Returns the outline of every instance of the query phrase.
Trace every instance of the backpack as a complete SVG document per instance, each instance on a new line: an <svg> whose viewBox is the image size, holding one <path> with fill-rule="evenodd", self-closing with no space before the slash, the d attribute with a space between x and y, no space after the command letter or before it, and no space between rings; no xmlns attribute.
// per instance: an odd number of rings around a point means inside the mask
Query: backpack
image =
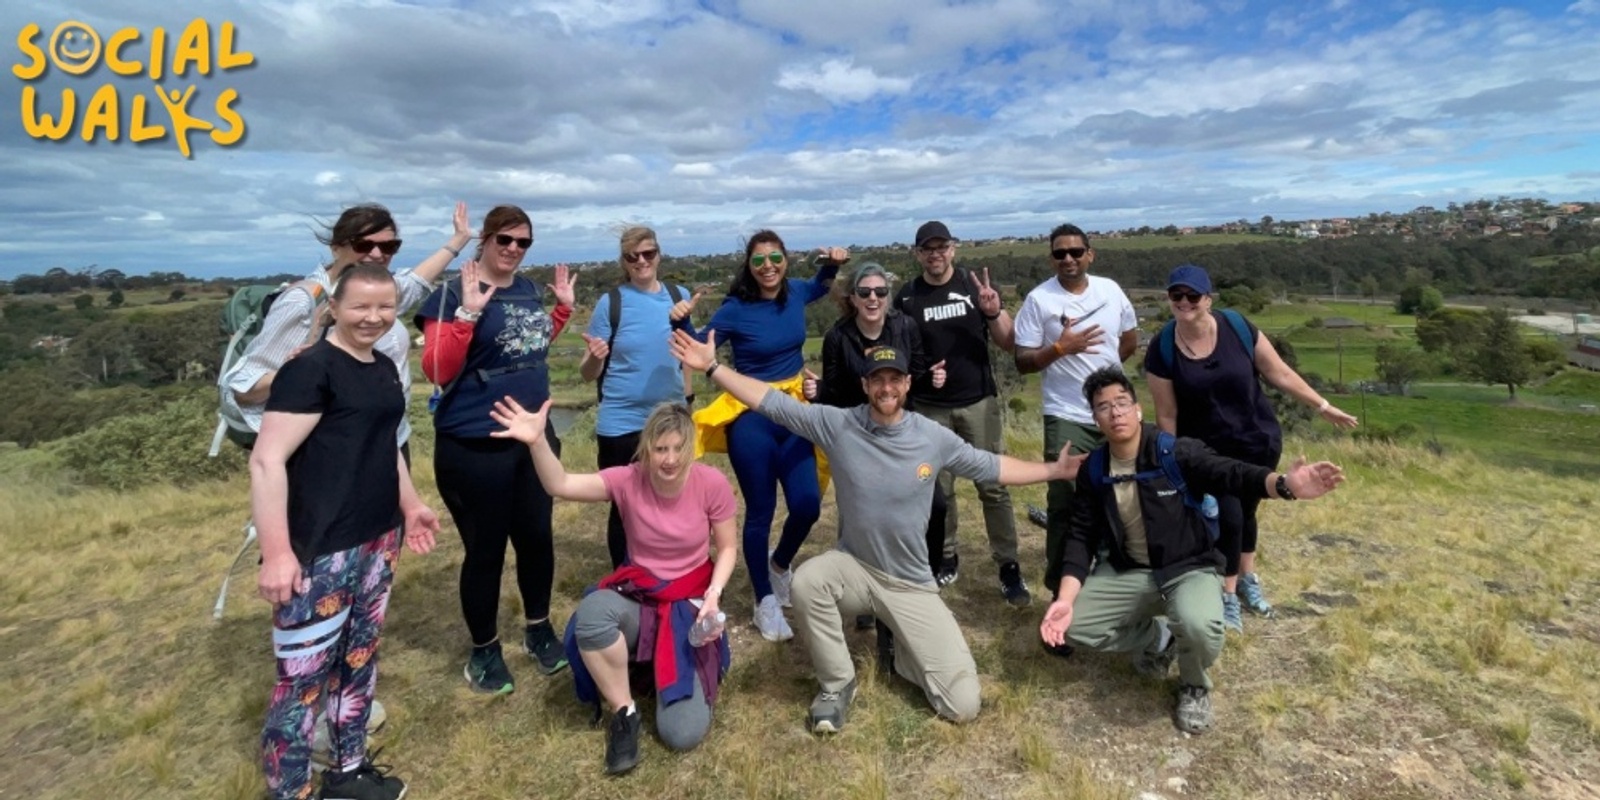
<svg viewBox="0 0 1600 800"><path fill-rule="evenodd" d="M1112 476L1109 471L1109 448L1105 446L1098 447L1090 453L1084 467L1088 469L1091 483L1103 489L1126 481L1148 482L1159 476L1165 476L1169 484L1176 489L1186 507L1200 514L1211 542L1216 542L1220 534L1217 506L1215 498L1208 494L1196 498L1190 494L1175 455L1176 436L1165 431L1157 431L1157 444L1158 468L1129 475Z"/></svg>
<svg viewBox="0 0 1600 800"><path fill-rule="evenodd" d="M607 294L608 302L608 319L611 332L607 342L608 352L596 381L597 401L603 401L603 385L608 372L611 358L610 348L613 346L619 331L622 304L620 286L612 288ZM680 287L676 284L669 282L664 282L674 305L684 300Z"/></svg>
<svg viewBox="0 0 1600 800"><path fill-rule="evenodd" d="M324 326L322 307L326 299L324 287L316 280L305 279L296 282L274 285L261 284L238 287L227 300L221 313L221 331L230 337L224 347L217 380L219 394L218 423L208 454L211 458L219 455L222 441L225 437L249 451L253 446L258 432L239 415L236 404L221 402L224 393L232 391L227 384L227 380L251 345L261 332L266 318L274 302L285 292L298 287L303 288L311 295L314 304L312 328L308 343L319 339Z"/></svg>
<svg viewBox="0 0 1600 800"><path fill-rule="evenodd" d="M1175 362L1174 354L1175 340L1175 320L1169 320L1158 333L1151 347L1157 356L1157 361L1170 373ZM1255 351L1255 338L1251 335L1249 326L1243 316L1233 309L1222 309L1218 312L1227 321L1243 344L1248 357L1253 362Z"/></svg>

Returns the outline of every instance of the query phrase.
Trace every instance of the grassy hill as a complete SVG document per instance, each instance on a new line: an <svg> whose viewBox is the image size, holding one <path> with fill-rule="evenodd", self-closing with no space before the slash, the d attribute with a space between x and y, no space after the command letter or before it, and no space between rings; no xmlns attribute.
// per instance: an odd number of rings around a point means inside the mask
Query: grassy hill
<svg viewBox="0 0 1600 800"><path fill-rule="evenodd" d="M1141 681L1122 658L1089 654L1063 661L1042 653L1036 637L1042 602L1020 612L1003 604L986 558L975 496L962 489L964 573L945 594L965 629L984 682L984 712L962 728L937 721L916 690L876 673L870 634L850 634L863 686L844 734L822 741L802 729L814 683L801 645L766 643L750 627L752 604L742 565L727 593L736 657L711 734L699 750L676 756L647 736L642 767L619 781L601 776L602 730L590 728L566 674L542 679L520 655L511 661L519 689L507 698L472 695L459 676L466 645L454 590L461 550L449 523L434 555L402 557L387 630L380 694L391 712L384 756L422 797L933 797L1233 798L1592 797L1589 779L1600 772L1600 572L1593 563L1594 483L1588 477L1555 477L1460 453L1331 440L1292 442L1290 449L1343 462L1352 480L1324 502L1264 506L1261 568L1282 618L1247 621L1245 636L1230 636L1216 673L1217 730L1200 738L1178 734L1169 722L1170 688ZM5 578L0 586L0 783L5 797L258 797L263 792L254 749L273 674L267 607L254 598L254 566L239 570L224 621L210 621L211 602L247 511L244 478L180 489L161 486L119 494L73 487L38 450L0 453L0 549ZM583 587L605 572L604 507L559 503L555 616L564 622ZM1010 447L1035 453L1040 439L1032 411L1013 419ZM1025 573L1036 584L1042 558L1042 531L1022 525ZM594 463L588 434L573 433L566 453L579 469ZM831 505L800 558L833 544ZM515 632L518 609L508 570L501 630ZM425 495L439 506L424 447L416 470ZM1018 490L1017 503L1043 504L1041 488Z"/></svg>

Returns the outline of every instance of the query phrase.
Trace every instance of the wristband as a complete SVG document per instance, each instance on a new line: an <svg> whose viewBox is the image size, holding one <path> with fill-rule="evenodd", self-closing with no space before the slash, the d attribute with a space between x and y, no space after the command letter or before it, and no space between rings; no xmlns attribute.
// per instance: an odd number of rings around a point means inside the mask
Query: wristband
<svg viewBox="0 0 1600 800"><path fill-rule="evenodd" d="M1286 473L1280 473L1276 481L1275 487L1277 492L1282 499L1292 501L1297 499L1289 486Z"/></svg>
<svg viewBox="0 0 1600 800"><path fill-rule="evenodd" d="M993 321L999 318L1000 314L1001 313L997 313L991 316L992 315L983 314L980 310L980 313L986 321Z"/></svg>
<svg viewBox="0 0 1600 800"><path fill-rule="evenodd" d="M459 257L460 253L460 249L450 247L448 244L440 247L442 249L450 253L452 257Z"/></svg>
<svg viewBox="0 0 1600 800"><path fill-rule="evenodd" d="M1061 344L1059 340L1051 343L1051 347L1057 356L1065 356L1066 354L1065 348Z"/></svg>
<svg viewBox="0 0 1600 800"><path fill-rule="evenodd" d="M720 367L720 362L713 360L705 370L703 374L709 379L715 371Z"/></svg>
<svg viewBox="0 0 1600 800"><path fill-rule="evenodd" d="M1325 413L1331 407L1331 403L1326 399L1324 399L1320 406L1317 409L1317 413L1320 414Z"/></svg>
<svg viewBox="0 0 1600 800"><path fill-rule="evenodd" d="M454 319L471 323L477 322L481 316L482 311L471 311L462 307L458 307L454 313Z"/></svg>

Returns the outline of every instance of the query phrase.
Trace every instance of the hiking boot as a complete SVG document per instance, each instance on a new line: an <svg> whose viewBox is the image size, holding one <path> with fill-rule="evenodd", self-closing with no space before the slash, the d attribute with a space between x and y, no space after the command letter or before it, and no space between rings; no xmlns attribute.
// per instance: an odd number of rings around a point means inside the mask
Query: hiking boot
<svg viewBox="0 0 1600 800"><path fill-rule="evenodd" d="M325 715L319 713L318 720L315 724L311 760L311 768L313 772L320 772L327 769L332 763L331 747L332 733L331 725ZM372 699L366 730L368 736L378 733L387 721L386 710L380 702Z"/></svg>
<svg viewBox="0 0 1600 800"><path fill-rule="evenodd" d="M1243 573L1238 578L1236 595L1243 609L1263 618L1274 618L1276 609L1265 599L1261 582L1255 573Z"/></svg>
<svg viewBox="0 0 1600 800"><path fill-rule="evenodd" d="M321 790L318 795L319 800L399 800L406 795L407 787L401 779L388 775L390 768L385 765L374 765L370 756L356 769L348 772L328 771L324 773ZM374 751L371 756L376 756L378 751Z"/></svg>
<svg viewBox="0 0 1600 800"><path fill-rule="evenodd" d="M1181 731L1196 735L1206 732L1212 727L1213 719L1212 707L1208 690L1202 687L1185 685L1178 690L1175 717L1175 724Z"/></svg>
<svg viewBox="0 0 1600 800"><path fill-rule="evenodd" d="M857 681L853 679L838 692L821 691L814 699L808 713L808 728L815 734L828 734L840 732L848 716L848 708L852 701L857 689Z"/></svg>
<svg viewBox="0 0 1600 800"><path fill-rule="evenodd" d="M781 570L771 562L769 553L769 577L773 594L777 599L779 606L786 608L792 608L791 595L791 588L793 576L792 568L788 570Z"/></svg>
<svg viewBox="0 0 1600 800"><path fill-rule="evenodd" d="M1042 529L1048 529L1048 523L1049 519L1046 511L1031 504L1026 504L1026 515L1029 522L1034 525Z"/></svg>
<svg viewBox="0 0 1600 800"><path fill-rule="evenodd" d="M1031 595L1021 575L1019 566L1016 561L1007 561L999 567L999 579L1002 593L1006 600L1011 606L1021 608L1031 604Z"/></svg>
<svg viewBox="0 0 1600 800"><path fill-rule="evenodd" d="M951 554L944 557L936 576L936 581L939 587L945 587L955 582L959 575L959 554Z"/></svg>
<svg viewBox="0 0 1600 800"><path fill-rule="evenodd" d="M855 628L858 630L869 630L874 628L876 623L876 617L872 614L861 614L856 616L855 621Z"/></svg>
<svg viewBox="0 0 1600 800"><path fill-rule="evenodd" d="M1152 680L1165 680L1176 655L1175 648L1175 639L1165 621L1157 620L1159 631L1156 650L1139 653L1133 659L1133 668L1138 674Z"/></svg>
<svg viewBox="0 0 1600 800"><path fill-rule="evenodd" d="M525 626L523 646L524 652L536 661L541 672L546 675L553 675L569 665L561 640L557 637L549 619Z"/></svg>
<svg viewBox="0 0 1600 800"><path fill-rule="evenodd" d="M500 642L496 641L490 645L473 647L469 660L464 669L464 676L473 690L481 693L502 695L514 692L514 684L510 673L503 659Z"/></svg>
<svg viewBox="0 0 1600 800"><path fill-rule="evenodd" d="M755 611L755 623L762 637L766 640L776 642L790 640L794 635L792 629L784 617L775 595L769 594L761 599Z"/></svg>
<svg viewBox="0 0 1600 800"><path fill-rule="evenodd" d="M894 675L895 644L893 632L880 621L875 621L877 644L878 668L883 675Z"/></svg>
<svg viewBox="0 0 1600 800"><path fill-rule="evenodd" d="M1236 594L1224 592L1223 597L1223 623L1226 630L1232 630L1242 634L1242 616L1239 598Z"/></svg>
<svg viewBox="0 0 1600 800"><path fill-rule="evenodd" d="M619 775L632 769L640 762L639 749L639 737L641 725L641 718L635 703L630 709L615 711L608 726L605 757L605 770L608 775Z"/></svg>

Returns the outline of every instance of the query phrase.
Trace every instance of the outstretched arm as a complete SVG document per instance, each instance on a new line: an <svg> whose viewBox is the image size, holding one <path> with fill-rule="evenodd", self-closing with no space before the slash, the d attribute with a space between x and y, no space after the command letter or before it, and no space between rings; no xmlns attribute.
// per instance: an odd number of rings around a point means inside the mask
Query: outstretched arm
<svg viewBox="0 0 1600 800"><path fill-rule="evenodd" d="M489 416L504 429L490 433L491 437L516 439L528 445L536 471L546 491L553 497L584 502L599 502L611 499L602 478L596 473L568 474L543 436L551 401L547 399L538 412L528 412L510 395L495 403Z"/></svg>
<svg viewBox="0 0 1600 800"><path fill-rule="evenodd" d="M701 342L682 329L674 331L668 344L673 356L690 369L702 372L716 385L750 408L758 410L770 387L766 382L738 374L731 366L721 365L716 359L715 330L707 330L707 342Z"/></svg>
<svg viewBox="0 0 1600 800"><path fill-rule="evenodd" d="M1055 462L1037 462L1027 461L1004 455L999 456L1000 473L999 482L1003 485L1025 485L1059 480L1072 481L1076 479L1079 467L1087 458L1087 454L1071 455L1072 448L1070 443L1063 448Z"/></svg>

